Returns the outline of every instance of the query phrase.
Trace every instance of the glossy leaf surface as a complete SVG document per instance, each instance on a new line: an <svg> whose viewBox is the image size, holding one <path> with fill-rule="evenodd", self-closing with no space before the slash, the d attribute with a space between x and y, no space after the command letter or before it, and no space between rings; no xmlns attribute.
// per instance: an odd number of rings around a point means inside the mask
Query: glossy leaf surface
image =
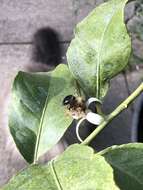
<svg viewBox="0 0 143 190"><path fill-rule="evenodd" d="M64 97L70 94L76 94L76 88L75 81L69 71L68 67L65 65L59 65L53 72L47 73L40 73L32 74L21 72L17 75L13 85L11 106L10 107L9 124L11 133L19 150L26 160L31 163L38 158L58 142L72 121L72 119L66 112L66 108L62 104Z"/></svg>
<svg viewBox="0 0 143 190"><path fill-rule="evenodd" d="M108 88L110 80L116 75L124 69L128 62L131 50L131 41L127 32L126 27L124 23L124 8L127 0L111 0L103 4L94 9L82 22L78 24L75 30L75 37L72 41L68 50L67 56L69 67L71 71L80 84L85 93L89 96L94 96L97 98L102 99L106 95Z"/></svg>
<svg viewBox="0 0 143 190"><path fill-rule="evenodd" d="M32 166L25 170L20 173L11 180L8 185L6 185L2 190L15 190L13 189L22 190L78 190L94 190L98 189L103 190L118 190L113 180L113 173L112 169L102 156L95 155L92 149L86 146L78 145L73 145L67 149L62 155L55 160L50 162L48 165L42 166L38 165Z"/></svg>
<svg viewBox="0 0 143 190"><path fill-rule="evenodd" d="M105 149L105 152L107 152L103 155L108 163L111 165L114 171L114 178L116 183L121 190L142 190L143 188L143 144L139 143L133 143L131 144L124 145L118 146L114 146L110 148Z"/></svg>

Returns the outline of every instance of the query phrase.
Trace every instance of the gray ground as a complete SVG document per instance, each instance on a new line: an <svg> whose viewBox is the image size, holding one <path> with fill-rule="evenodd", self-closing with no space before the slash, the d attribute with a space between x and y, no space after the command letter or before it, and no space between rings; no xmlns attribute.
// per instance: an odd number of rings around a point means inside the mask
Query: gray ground
<svg viewBox="0 0 143 190"><path fill-rule="evenodd" d="M32 40L32 36L35 31L41 27L45 27L49 26L56 29L61 34L61 44L64 48L63 55L63 62L66 62L65 53L70 41L73 36L73 29L77 22L81 20L91 10L103 0L57 0L11 0L0 0L0 72L1 70L0 79L0 155L0 186L4 184L15 172L27 165L16 149L8 129L7 114L8 105L10 94L10 90L13 78L19 70L34 71L38 71L47 70L47 67L42 65L33 63L31 59ZM126 143L131 141L131 135L132 119L134 111L133 106L132 106L113 121L108 128L104 131L102 135L99 135L94 143L100 148L106 147L107 145ZM134 90L137 86L142 76L142 70L138 71L134 71L119 75L111 84L111 89L105 100L105 110L107 113L111 111L123 100L128 96L129 92ZM134 38L134 51L137 55L142 56L140 52L142 47L141 40ZM126 12L126 19L131 18L130 23L134 17L134 3L130 3ZM48 155L48 159L54 154L62 150L62 146L58 147Z"/></svg>

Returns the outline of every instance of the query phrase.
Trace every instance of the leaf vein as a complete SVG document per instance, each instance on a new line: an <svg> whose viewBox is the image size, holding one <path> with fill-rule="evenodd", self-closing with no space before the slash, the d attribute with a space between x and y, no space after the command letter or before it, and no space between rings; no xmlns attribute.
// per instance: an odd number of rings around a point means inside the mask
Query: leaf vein
<svg viewBox="0 0 143 190"><path fill-rule="evenodd" d="M116 165L111 163L111 164L113 167L114 168L118 169L119 171L123 173L128 175L128 176L132 178L138 183L142 186L143 186L143 183L142 183L137 179L135 175L133 175L128 172L127 173L127 169L126 171L122 169Z"/></svg>
<svg viewBox="0 0 143 190"><path fill-rule="evenodd" d="M50 163L51 168L54 179L57 186L59 190L63 190L62 186L59 179L58 180L58 176L54 165L54 161L53 159Z"/></svg>
<svg viewBox="0 0 143 190"><path fill-rule="evenodd" d="M40 122L39 127L39 128L37 136L35 148L34 157L34 163L36 163L37 159L39 146L40 142L40 139L42 131L44 119L45 114L47 109L48 103L48 94L47 96L44 107L42 113Z"/></svg>
<svg viewBox="0 0 143 190"><path fill-rule="evenodd" d="M100 94L99 90L100 92L100 68L101 56L103 44L103 39L104 41L105 34L109 27L115 14L119 9L120 7L118 9L114 11L111 17L111 18L105 28L103 32L103 35L101 37L101 41L99 45L99 51L97 59L96 73L97 71L96 84L97 89L96 93L96 96L99 100Z"/></svg>

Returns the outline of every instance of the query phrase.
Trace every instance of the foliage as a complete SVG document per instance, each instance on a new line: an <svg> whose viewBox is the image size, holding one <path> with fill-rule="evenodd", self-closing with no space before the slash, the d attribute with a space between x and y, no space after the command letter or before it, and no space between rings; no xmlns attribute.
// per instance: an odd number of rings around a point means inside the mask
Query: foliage
<svg viewBox="0 0 143 190"><path fill-rule="evenodd" d="M143 174L142 176L143 168L143 144L141 143L133 143L124 145L118 146L114 146L110 148L106 148L108 149L103 151L105 152L103 155L108 163L111 165L114 171L114 178L116 183L121 190L139 190L143 189L143 182L142 184L143 178Z"/></svg>
<svg viewBox="0 0 143 190"><path fill-rule="evenodd" d="M69 71L68 66L61 64L53 72L47 73L40 73L32 74L21 72L19 72L15 79L13 86L12 95L12 101L10 109L9 122L10 130L13 137L17 146L21 153L28 162L31 163L38 158L53 146L57 143L71 123L72 119L67 113L66 115L65 109L62 105L63 96L64 97L70 94L78 94L75 81Z"/></svg>
<svg viewBox="0 0 143 190"><path fill-rule="evenodd" d="M115 184L113 178L113 173L112 169L102 156L94 154L93 150L88 147L80 145L73 145L67 149L64 153L53 161L48 164L43 166L37 165L32 166L22 172L12 179L10 183L3 189L6 190L20 189L23 190L27 189L29 190L33 189L36 190L40 189L42 190L49 189L56 190L60 189L77 190L81 190L94 189L94 188L103 190L107 190L112 188L112 190L116 190L118 189Z"/></svg>
<svg viewBox="0 0 143 190"><path fill-rule="evenodd" d="M89 96L96 96L96 98L102 99L106 95L110 79L120 72L127 65L129 57L131 50L131 42L129 37L124 23L124 6L127 1L116 0L112 1L103 4L91 12L89 16L85 18L82 22L78 24L75 30L75 39L73 39L67 53L67 56L69 67L74 76L79 82L85 93ZM116 26L118 22L118 27Z"/></svg>
<svg viewBox="0 0 143 190"><path fill-rule="evenodd" d="M102 100L107 93L110 80L116 75L124 69L128 62L131 49L131 42L124 23L124 8L127 0L111 0L96 8L90 15L77 25L75 32L75 37L72 41L67 53L68 63L69 67L62 64L57 67L54 71L46 73L38 73L34 74L30 73L19 72L14 81L12 93L12 98L9 117L9 124L11 133L19 150L28 163L32 163L27 168L11 179L9 183L4 186L2 190L11 190L15 189L20 190L47 190L93 190L97 189L102 190L115 190L119 189L126 190L139 190L143 189L142 176L143 144L131 144L111 147L98 153L88 146L87 139L81 144L71 145L62 155L52 160L47 164L43 165L37 164L39 157L55 145L60 139L73 120L71 116L66 113L66 109L62 104L63 99L68 95L81 96L85 99L92 96ZM103 121L89 137L91 141L107 124L110 121L123 110L143 91L143 83L135 92L114 111L103 119Z"/></svg>

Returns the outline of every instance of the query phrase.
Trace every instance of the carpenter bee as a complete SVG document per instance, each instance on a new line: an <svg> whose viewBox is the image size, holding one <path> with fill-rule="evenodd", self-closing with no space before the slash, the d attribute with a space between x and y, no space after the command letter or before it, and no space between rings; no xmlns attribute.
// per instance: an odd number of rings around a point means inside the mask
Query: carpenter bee
<svg viewBox="0 0 143 190"><path fill-rule="evenodd" d="M63 100L63 105L67 107L67 114L71 116L75 119L79 119L85 117L86 113L85 115L86 109L86 104L85 100L81 97L76 96L78 97L76 97L72 95L70 95L66 96Z"/></svg>

